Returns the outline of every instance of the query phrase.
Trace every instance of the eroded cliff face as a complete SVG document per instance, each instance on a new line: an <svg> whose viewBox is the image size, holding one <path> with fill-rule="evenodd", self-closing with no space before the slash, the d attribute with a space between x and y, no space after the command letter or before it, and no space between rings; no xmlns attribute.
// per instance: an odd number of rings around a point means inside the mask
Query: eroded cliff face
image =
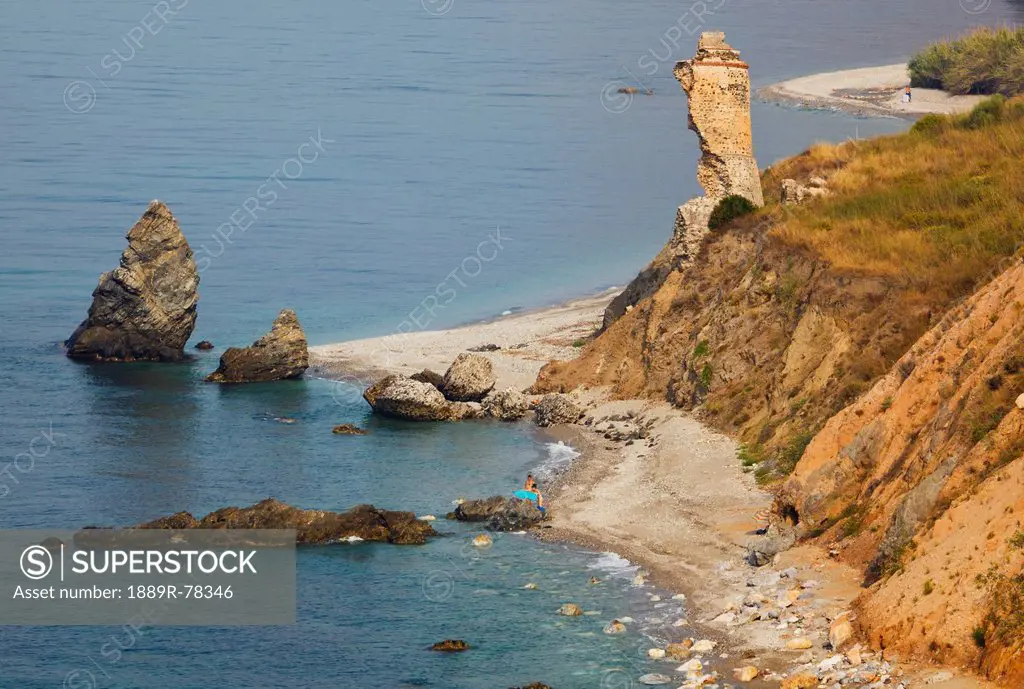
<svg viewBox="0 0 1024 689"><path fill-rule="evenodd" d="M779 496L780 508L799 518L801 528L819 539L841 543L843 557L855 563L868 563L864 573L871 588L860 598L861 623L875 645L944 662L983 667L990 675L1020 687L1024 679L1020 644L1024 641L1024 457L1024 411L1015 404L1024 386L1024 267L1018 262L949 313L920 339L865 395L830 419L812 441Z"/></svg>
<svg viewBox="0 0 1024 689"><path fill-rule="evenodd" d="M1024 398L1024 304L1024 267L1017 258L994 260L971 281L942 283L851 261L840 269L785 228L792 212L827 223L864 208L855 179L841 179L848 162L822 167L820 156L804 155L765 175L766 194L780 198L780 178L826 177L839 191L832 197L815 199L798 211L777 204L706 237L694 262L667 271L659 287L604 331L572 362L552 362L541 371L535 391L569 391L580 385L608 385L618 396L666 398L743 441L741 457L765 483L778 479L777 517L795 523L801 538L815 540L864 573L864 590L857 602L857 623L874 646L896 654L976 669L1009 688L1024 684ZM893 189L914 182L896 177Z"/></svg>
<svg viewBox="0 0 1024 689"><path fill-rule="evenodd" d="M760 207L764 202L758 168L753 153L751 126L749 66L739 59L739 52L726 44L724 32L705 32L700 36L695 58L677 63L674 74L688 96L688 127L696 133L701 152L696 175L706 195L691 199L678 208L671 238L663 250L606 308L603 327L607 328L627 310L653 294L662 284L670 272L688 264L694 260L708 231L709 218L718 202L728 195L741 195Z"/></svg>

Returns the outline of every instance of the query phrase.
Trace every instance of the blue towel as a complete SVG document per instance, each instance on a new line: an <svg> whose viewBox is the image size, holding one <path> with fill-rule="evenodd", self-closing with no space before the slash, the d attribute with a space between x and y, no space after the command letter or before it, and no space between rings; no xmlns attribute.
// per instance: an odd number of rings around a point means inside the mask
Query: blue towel
<svg viewBox="0 0 1024 689"><path fill-rule="evenodd" d="M530 500L536 503L538 501L538 497L536 493L522 489L514 491L513 495L514 497L525 500Z"/></svg>

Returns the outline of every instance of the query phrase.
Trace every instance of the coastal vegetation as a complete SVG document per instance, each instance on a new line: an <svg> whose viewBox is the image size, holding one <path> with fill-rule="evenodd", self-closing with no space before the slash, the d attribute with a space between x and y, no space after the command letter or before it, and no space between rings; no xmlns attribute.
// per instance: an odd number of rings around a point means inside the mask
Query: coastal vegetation
<svg viewBox="0 0 1024 689"><path fill-rule="evenodd" d="M908 64L912 86L942 89L957 95L976 94L999 94L1009 97L1024 93L1024 27L1001 27L997 28L979 28L959 38L935 43L914 55Z"/></svg>
<svg viewBox="0 0 1024 689"><path fill-rule="evenodd" d="M939 662L973 665L1010 687L1024 682L1024 645L1019 644L1024 574L1019 556L1019 484L1024 482L1024 320L1024 165L1024 99L996 95L962 116L926 116L904 134L814 147L763 172L765 206L736 216L705 236L691 264L667 268L658 287L611 324L571 362L552 362L541 371L534 392L567 391L582 385L609 385L617 396L664 399L738 439L738 463L777 495L775 510L806 539L816 539L863 573L867 588L855 607L871 641ZM974 584L977 574L991 570L982 587ZM661 253L645 274L661 269Z"/></svg>
<svg viewBox="0 0 1024 689"><path fill-rule="evenodd" d="M1024 99L1007 100L997 96L979 104L972 112L957 116L931 115L918 122L908 134L833 145L821 145L768 171L764 181L767 188L778 186L779 180L811 170L828 170L831 197L819 203L786 208L771 233L789 244L814 251L833 267L904 280L923 293L939 298L958 297L977 286L979 277L990 274L1001 258L1013 255L1024 238L1024 116Z"/></svg>

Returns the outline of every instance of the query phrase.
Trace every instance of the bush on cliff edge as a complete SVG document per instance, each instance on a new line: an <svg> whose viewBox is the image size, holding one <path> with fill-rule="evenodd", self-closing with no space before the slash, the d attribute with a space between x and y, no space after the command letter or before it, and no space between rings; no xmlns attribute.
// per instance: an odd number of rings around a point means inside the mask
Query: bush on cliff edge
<svg viewBox="0 0 1024 689"><path fill-rule="evenodd" d="M722 227L737 218L751 213L755 211L756 207L750 200L743 196L734 194L725 197L719 201L713 210L709 218L708 225L709 229L716 230Z"/></svg>

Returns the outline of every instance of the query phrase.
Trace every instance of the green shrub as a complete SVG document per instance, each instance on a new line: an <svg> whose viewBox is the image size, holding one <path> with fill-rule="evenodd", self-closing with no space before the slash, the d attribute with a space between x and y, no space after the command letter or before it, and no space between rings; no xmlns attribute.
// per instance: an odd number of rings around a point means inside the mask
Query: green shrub
<svg viewBox="0 0 1024 689"><path fill-rule="evenodd" d="M705 388L709 388L712 378L713 370L710 364L705 364L701 371L700 376L701 382Z"/></svg>
<svg viewBox="0 0 1024 689"><path fill-rule="evenodd" d="M915 133L927 136L934 136L948 129L950 125L950 119L946 116L938 114L927 114L922 117L913 124L910 130Z"/></svg>
<svg viewBox="0 0 1024 689"><path fill-rule="evenodd" d="M791 437L785 446L781 449L777 464L778 471L783 475L788 475L792 473L807 447L815 435L809 432L802 432Z"/></svg>
<svg viewBox="0 0 1024 689"><path fill-rule="evenodd" d="M751 213L755 211L756 207L750 200L745 197L736 194L727 196L720 200L711 213L708 223L708 227L713 230L718 229L737 218Z"/></svg>
<svg viewBox="0 0 1024 689"><path fill-rule="evenodd" d="M962 120L958 121L958 127L974 130L994 126L1003 120L1006 100L1004 96L997 94L981 102L972 109Z"/></svg>
<svg viewBox="0 0 1024 689"><path fill-rule="evenodd" d="M998 28L979 28L957 39L944 41L929 46L912 57L908 64L912 86L943 89L954 94L999 94L1010 96L1024 93L1024 27L1002 27Z"/></svg>
<svg viewBox="0 0 1024 689"><path fill-rule="evenodd" d="M747 445L749 444L741 444L738 449L737 456L744 468L749 468L761 463L765 458L763 447L759 444Z"/></svg>

